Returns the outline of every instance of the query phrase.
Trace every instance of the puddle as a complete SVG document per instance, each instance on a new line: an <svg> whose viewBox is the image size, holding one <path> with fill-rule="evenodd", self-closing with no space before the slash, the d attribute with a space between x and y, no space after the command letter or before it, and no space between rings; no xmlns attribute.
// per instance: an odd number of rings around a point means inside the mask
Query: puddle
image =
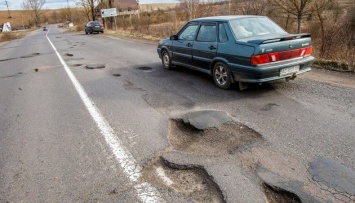
<svg viewBox="0 0 355 203"><path fill-rule="evenodd" d="M295 194L278 187L272 186L266 183L263 183L262 186L268 203L302 203L302 202L299 197Z"/></svg>
<svg viewBox="0 0 355 203"><path fill-rule="evenodd" d="M261 135L250 128L242 124L238 123L227 123L219 125L218 127L204 130L197 129L191 125L183 122L182 120L170 120L169 125L169 131L168 138L171 145L175 150L177 150L195 154L211 155L226 154L231 154L248 149L259 143L263 140Z"/></svg>
<svg viewBox="0 0 355 203"><path fill-rule="evenodd" d="M212 203L221 203L225 202L222 192L211 176L201 167L192 165L188 166L177 165L169 162L160 157L148 163L144 166L142 179L149 182L154 185L161 188L166 188L174 191L184 196L192 199L196 202Z"/></svg>
<svg viewBox="0 0 355 203"><path fill-rule="evenodd" d="M26 55L24 56L19 57L21 58L28 58L40 55L40 53L34 53L32 54Z"/></svg>

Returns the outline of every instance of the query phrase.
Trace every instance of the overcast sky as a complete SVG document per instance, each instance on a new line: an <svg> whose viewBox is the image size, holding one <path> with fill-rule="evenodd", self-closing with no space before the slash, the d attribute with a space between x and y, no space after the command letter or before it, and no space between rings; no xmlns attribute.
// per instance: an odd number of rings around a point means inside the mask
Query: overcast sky
<svg viewBox="0 0 355 203"><path fill-rule="evenodd" d="M75 2L78 0L46 0L46 4L43 7L43 9L57 9L67 7L68 4L68 2L71 7L75 6ZM10 10L22 10L22 9L21 5L24 0L7 0L9 7ZM139 0L140 4L162 3L175 3L179 1L175 0ZM6 4L5 3L6 0L0 0L0 10L7 10Z"/></svg>

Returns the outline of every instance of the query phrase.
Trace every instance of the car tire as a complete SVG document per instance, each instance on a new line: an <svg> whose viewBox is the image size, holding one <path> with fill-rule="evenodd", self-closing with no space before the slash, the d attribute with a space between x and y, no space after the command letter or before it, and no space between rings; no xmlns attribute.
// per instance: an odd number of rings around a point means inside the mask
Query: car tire
<svg viewBox="0 0 355 203"><path fill-rule="evenodd" d="M171 59L169 54L167 50L163 50L162 53L162 60L163 66L164 68L169 70L170 69L172 68L171 63Z"/></svg>
<svg viewBox="0 0 355 203"><path fill-rule="evenodd" d="M89 32L85 31L85 34L88 35L88 33Z"/></svg>
<svg viewBox="0 0 355 203"><path fill-rule="evenodd" d="M231 85L231 76L230 72L228 68L225 64L221 62L218 62L214 65L213 70L213 79L216 85L220 88L224 89L228 89Z"/></svg>
<svg viewBox="0 0 355 203"><path fill-rule="evenodd" d="M100 32L103 34L104 32L105 31Z"/></svg>

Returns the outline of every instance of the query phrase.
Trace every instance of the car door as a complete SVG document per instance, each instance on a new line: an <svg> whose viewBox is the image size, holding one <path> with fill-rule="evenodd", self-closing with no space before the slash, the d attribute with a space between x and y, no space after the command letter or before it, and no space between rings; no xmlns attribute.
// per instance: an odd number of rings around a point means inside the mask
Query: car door
<svg viewBox="0 0 355 203"><path fill-rule="evenodd" d="M194 66L204 69L209 69L209 66L213 58L216 56L217 52L217 23L201 23L192 51L193 59L192 59Z"/></svg>
<svg viewBox="0 0 355 203"><path fill-rule="evenodd" d="M190 22L192 23L189 23L179 32L177 36L177 40L172 41L172 45L171 49L173 53L173 57L172 58L173 62L176 62L191 65L192 63L192 49L195 37L195 36L199 23L195 22Z"/></svg>

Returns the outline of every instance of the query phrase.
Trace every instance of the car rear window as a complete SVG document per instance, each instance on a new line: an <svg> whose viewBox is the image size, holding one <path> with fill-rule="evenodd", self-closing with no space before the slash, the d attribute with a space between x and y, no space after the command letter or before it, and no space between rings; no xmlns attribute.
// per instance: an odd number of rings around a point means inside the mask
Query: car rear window
<svg viewBox="0 0 355 203"><path fill-rule="evenodd" d="M232 20L231 19L230 24L231 28L235 35L237 39L242 38L251 37L261 35L263 35L281 33L287 33L283 29L274 22L268 18L266 17L254 17L250 18L244 18Z"/></svg>
<svg viewBox="0 0 355 203"><path fill-rule="evenodd" d="M100 23L98 22L93 22L90 24L95 25L100 25Z"/></svg>

